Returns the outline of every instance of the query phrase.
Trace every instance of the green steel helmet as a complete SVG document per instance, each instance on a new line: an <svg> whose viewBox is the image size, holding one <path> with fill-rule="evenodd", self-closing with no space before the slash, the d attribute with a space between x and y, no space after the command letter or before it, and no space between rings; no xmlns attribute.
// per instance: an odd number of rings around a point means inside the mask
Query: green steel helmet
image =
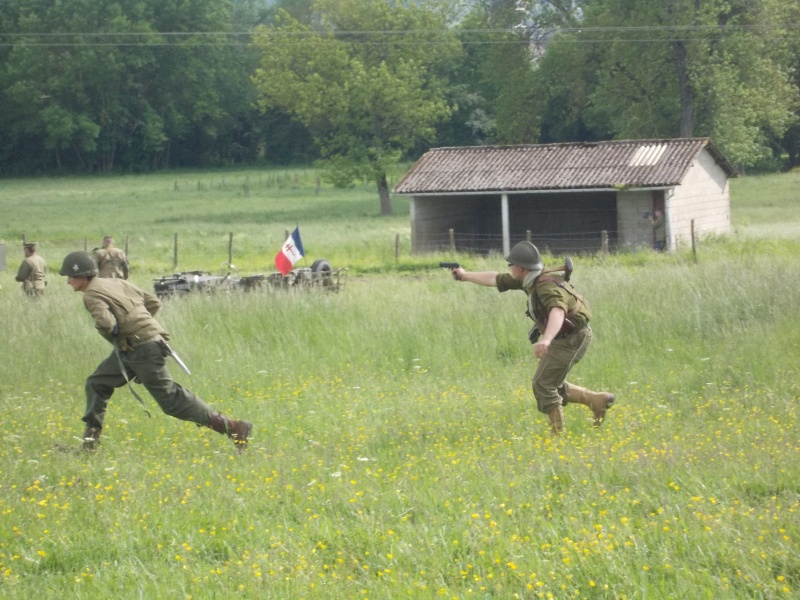
<svg viewBox="0 0 800 600"><path fill-rule="evenodd" d="M527 241L523 241L516 244L511 250L506 259L509 265L515 265L531 271L542 271L543 265L539 252L535 245Z"/></svg>
<svg viewBox="0 0 800 600"><path fill-rule="evenodd" d="M90 277L98 275L98 271L97 266L91 254L85 251L75 251L66 256L60 271L60 275L64 276L79 277Z"/></svg>

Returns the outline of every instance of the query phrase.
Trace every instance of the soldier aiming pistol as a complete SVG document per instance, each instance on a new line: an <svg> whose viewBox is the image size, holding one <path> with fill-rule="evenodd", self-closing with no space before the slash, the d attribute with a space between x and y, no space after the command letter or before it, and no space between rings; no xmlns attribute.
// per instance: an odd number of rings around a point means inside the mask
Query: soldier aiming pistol
<svg viewBox="0 0 800 600"><path fill-rule="evenodd" d="M614 393L593 391L568 382L566 378L574 366L583 358L591 343L593 334L589 324L591 312L585 299L574 289L569 280L573 270L572 260L566 257L563 266L546 270L538 249L530 242L524 241L514 245L506 259L510 272L502 273L494 271L471 272L463 269L456 263L439 263L443 267L449 268L456 280L494 288L501 292L512 290L521 291L527 295L527 314L534 322L535 326L529 337L535 355L539 362L532 380L532 387L538 410L548 416L552 433L559 434L563 428L563 406L568 403L583 404L591 410L595 428L602 423L615 398Z"/></svg>

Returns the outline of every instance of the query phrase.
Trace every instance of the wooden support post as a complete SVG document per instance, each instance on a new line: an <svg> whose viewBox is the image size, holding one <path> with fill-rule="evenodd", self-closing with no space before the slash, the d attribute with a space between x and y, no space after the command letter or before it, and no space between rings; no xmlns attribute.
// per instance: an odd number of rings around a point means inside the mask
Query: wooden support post
<svg viewBox="0 0 800 600"><path fill-rule="evenodd" d="M601 251L604 255L608 253L608 234L607 230L602 230L601 233Z"/></svg>
<svg viewBox="0 0 800 600"><path fill-rule="evenodd" d="M455 238L454 229L450 227L449 232L449 239L450 249L451 253L455 253L456 249Z"/></svg>
<svg viewBox="0 0 800 600"><path fill-rule="evenodd" d="M400 234L396 234L395 241L395 261L397 262L399 261L400 245Z"/></svg>
<svg viewBox="0 0 800 600"><path fill-rule="evenodd" d="M526 238L527 242L531 243L532 241L532 234L531 230L526 230Z"/></svg>
<svg viewBox="0 0 800 600"><path fill-rule="evenodd" d="M697 249L695 233L695 221L693 218L691 221L691 244L694 262L697 262Z"/></svg>
<svg viewBox="0 0 800 600"><path fill-rule="evenodd" d="M228 254L228 262L229 266L232 265L232 252L233 236L233 232L229 232Z"/></svg>
<svg viewBox="0 0 800 600"><path fill-rule="evenodd" d="M177 231L174 235L174 245L173 266L173 270L176 270L178 265L178 235Z"/></svg>

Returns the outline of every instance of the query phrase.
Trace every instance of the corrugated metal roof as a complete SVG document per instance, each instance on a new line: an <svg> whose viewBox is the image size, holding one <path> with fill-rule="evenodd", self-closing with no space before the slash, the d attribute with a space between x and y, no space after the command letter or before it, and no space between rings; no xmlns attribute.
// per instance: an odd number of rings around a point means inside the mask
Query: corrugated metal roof
<svg viewBox="0 0 800 600"><path fill-rule="evenodd" d="M422 156L393 189L397 194L518 191L646 187L666 187L678 185L702 150L706 149L729 176L735 176L735 170L706 137L662 140L633 140L535 145L456 147L432 149Z"/></svg>

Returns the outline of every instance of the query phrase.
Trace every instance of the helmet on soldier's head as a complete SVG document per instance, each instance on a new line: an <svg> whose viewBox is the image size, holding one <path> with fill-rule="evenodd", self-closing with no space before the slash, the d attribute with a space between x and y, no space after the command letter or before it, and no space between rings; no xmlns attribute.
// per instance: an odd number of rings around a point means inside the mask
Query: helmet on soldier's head
<svg viewBox="0 0 800 600"><path fill-rule="evenodd" d="M516 244L511 250L506 259L509 265L515 265L531 271L542 271L543 265L539 252L535 245L527 241L523 241Z"/></svg>
<svg viewBox="0 0 800 600"><path fill-rule="evenodd" d="M92 277L98 274L97 266L91 254L85 251L75 251L66 256L60 271L60 275L64 276L79 277Z"/></svg>

